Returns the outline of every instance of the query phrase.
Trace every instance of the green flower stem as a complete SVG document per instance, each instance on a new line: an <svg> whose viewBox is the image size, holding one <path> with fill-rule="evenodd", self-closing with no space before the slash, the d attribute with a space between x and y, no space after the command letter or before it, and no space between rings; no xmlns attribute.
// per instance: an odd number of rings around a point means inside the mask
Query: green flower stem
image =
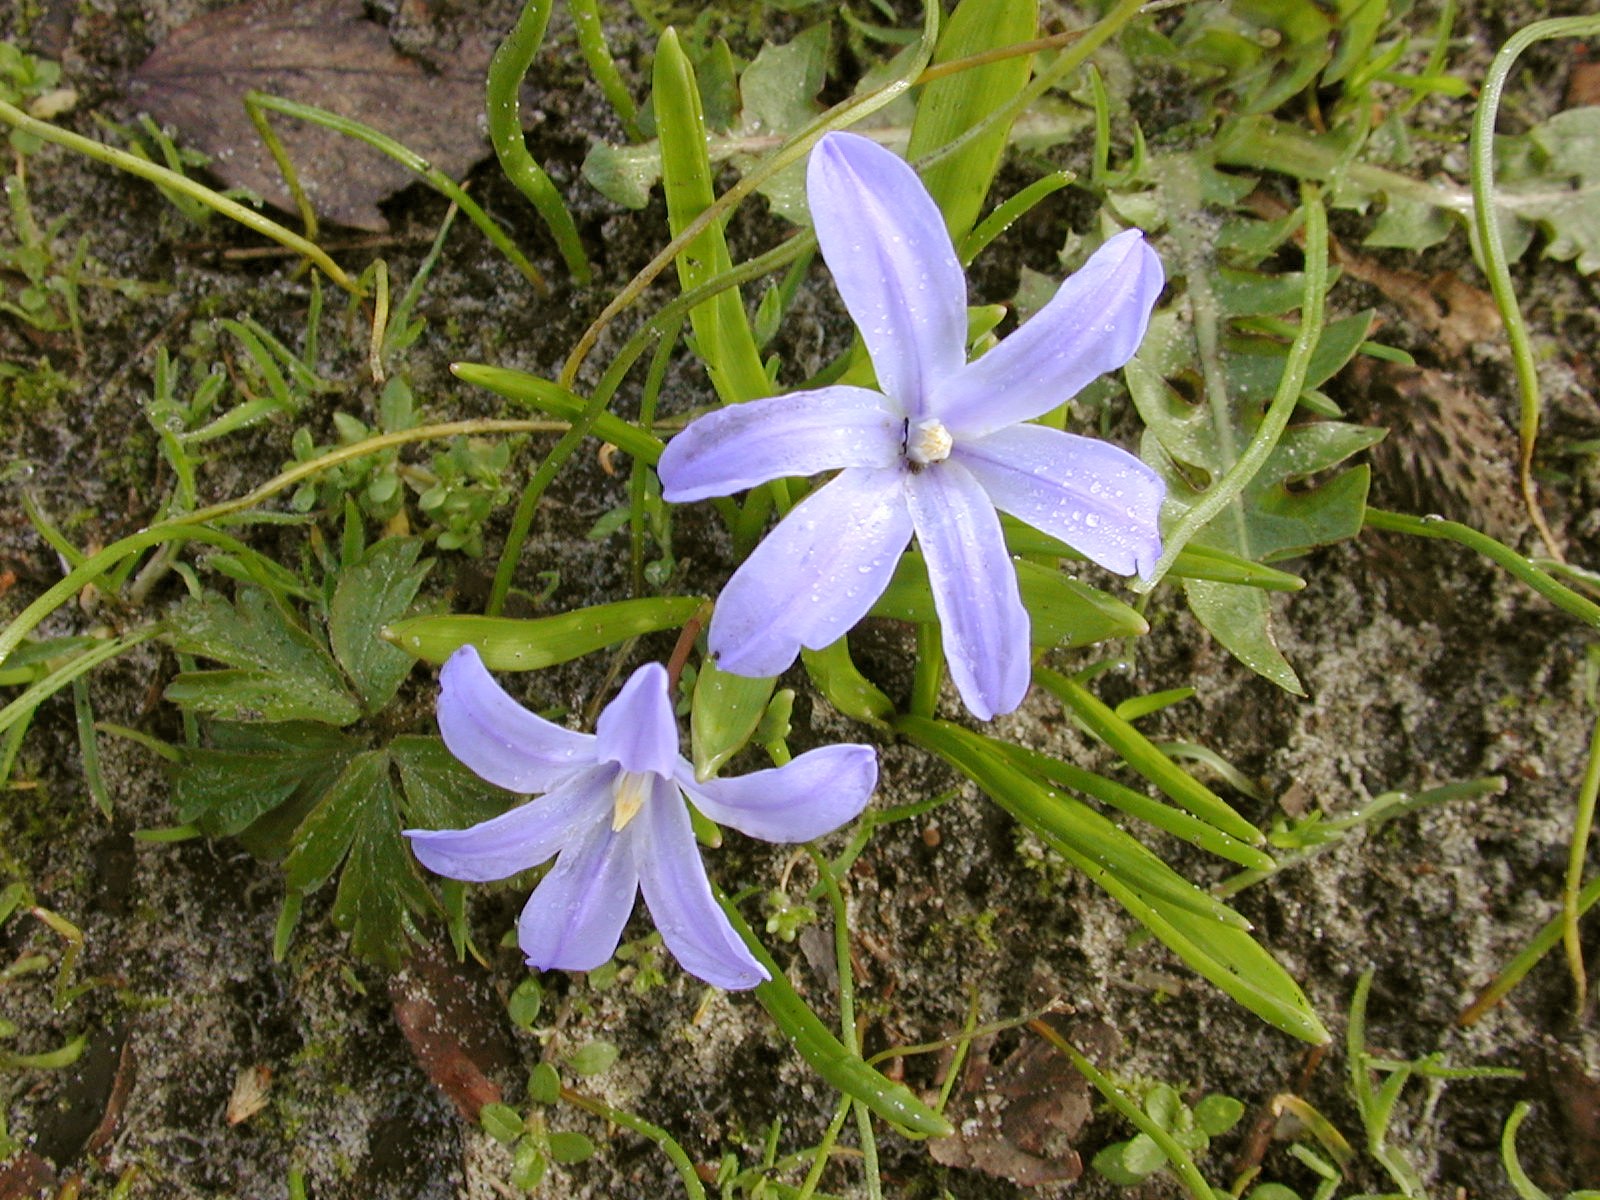
<svg viewBox="0 0 1600 1200"><path fill-rule="evenodd" d="M1485 270L1510 343L1520 399L1520 437L1519 479L1526 507L1552 557L1561 558L1539 505L1532 473L1532 461L1541 418L1542 402L1529 334L1513 287L1495 208L1494 131L1504 86L1514 62L1529 45L1552 38L1589 36L1600 33L1600 16L1547 19L1530 24L1511 37L1497 54L1486 75L1475 114L1470 139L1471 179L1474 204L1473 221Z"/></svg>
<svg viewBox="0 0 1600 1200"><path fill-rule="evenodd" d="M859 1054L860 1050L856 1027L853 969L850 951L848 915L843 894L829 862L813 843L807 843L806 848L818 872L832 911L836 965L839 982L841 1041L850 1054ZM869 1200L882 1200L875 1139L867 1106L857 1099L855 1105L865 1178Z"/></svg>
<svg viewBox="0 0 1600 1200"><path fill-rule="evenodd" d="M1586 769L1580 788L1569 849L1569 858L1562 896L1563 942L1575 993L1574 1010L1578 1015L1584 1011L1587 993L1587 981L1578 928L1580 914L1582 879L1600 786L1600 720L1597 721L1592 733Z"/></svg>
<svg viewBox="0 0 1600 1200"><path fill-rule="evenodd" d="M161 624L150 624L118 638L110 639L80 654L30 686L0 711L0 732L4 732L20 719L29 715L44 701L64 687L73 684L94 667L163 632Z"/></svg>
<svg viewBox="0 0 1600 1200"><path fill-rule="evenodd" d="M443 423L378 435L334 450L288 469L245 495L161 521L115 542L91 555L22 610L0 633L0 663L4 661L45 618L125 558L170 540L193 539L236 548L240 543L208 524L244 512L316 475L337 466L403 444L485 434L539 432L567 429L566 422L484 419Z"/></svg>
<svg viewBox="0 0 1600 1200"><path fill-rule="evenodd" d="M1159 1146L1173 1170L1194 1200L1216 1200L1220 1194L1211 1188L1186 1150L1161 1126L1125 1095L1112 1079L1096 1068L1090 1060L1044 1020L1036 1020L1029 1023L1029 1028L1069 1058L1074 1066L1105 1098L1116 1111Z"/></svg>
<svg viewBox="0 0 1600 1200"><path fill-rule="evenodd" d="M1592 627L1600 629L1600 606L1558 581L1515 550L1468 526L1434 516L1416 517L1368 507L1363 524L1372 529L1454 541L1485 556L1567 613Z"/></svg>
<svg viewBox="0 0 1600 1200"><path fill-rule="evenodd" d="M562 1101L611 1123L621 1126L648 1139L659 1147L671 1162L678 1174L691 1200L706 1200L706 1193L691 1160L680 1144L665 1130L635 1115L563 1086L559 1094Z"/></svg>
<svg viewBox="0 0 1600 1200"><path fill-rule="evenodd" d="M380 151L456 204L502 254L542 293L548 294L549 287L541 274L500 227L466 192L458 183L400 142L365 124L316 107L255 91L248 91L244 99L250 111L267 110L309 122L362 142ZM296 183L297 203L303 200ZM282 168L287 160L279 157L279 164Z"/></svg>
<svg viewBox="0 0 1600 1200"><path fill-rule="evenodd" d="M1546 923L1499 974L1456 1019L1457 1026L1470 1027L1514 989L1536 964L1562 940L1567 924L1567 918L1564 910ZM1600 876L1588 882L1578 894L1576 908L1579 918L1600 901Z"/></svg>
<svg viewBox="0 0 1600 1200"><path fill-rule="evenodd" d="M1148 592L1156 586L1188 542L1240 496L1274 450L1298 402L1312 356L1322 333L1324 304L1328 281L1328 225L1319 190L1312 184L1302 184L1302 206L1305 213L1305 285L1301 303L1300 326L1288 352L1278 387L1253 438L1227 472L1209 488L1167 533L1161 556L1148 578L1134 583L1135 591Z"/></svg>
<svg viewBox="0 0 1600 1200"><path fill-rule="evenodd" d="M308 259L340 287L356 295L362 294L361 289L320 247L255 211L188 177L130 153L98 142L33 117L0 99L0 120L43 140L66 148L196 200L224 216Z"/></svg>
<svg viewBox="0 0 1600 1200"><path fill-rule="evenodd" d="M954 1131L947 1120L916 1097L907 1086L890 1081L845 1047L803 1000L728 897L713 885L715 897L734 929L772 978L754 988L754 995L795 1050L829 1084L913 1136L948 1136Z"/></svg>
<svg viewBox="0 0 1600 1200"><path fill-rule="evenodd" d="M528 151L519 116L521 84L542 43L554 0L528 0L515 26L495 52L489 68L486 93L486 113L490 138L503 172L540 213L553 234L568 268L579 284L587 285L592 273L575 224L552 180Z"/></svg>

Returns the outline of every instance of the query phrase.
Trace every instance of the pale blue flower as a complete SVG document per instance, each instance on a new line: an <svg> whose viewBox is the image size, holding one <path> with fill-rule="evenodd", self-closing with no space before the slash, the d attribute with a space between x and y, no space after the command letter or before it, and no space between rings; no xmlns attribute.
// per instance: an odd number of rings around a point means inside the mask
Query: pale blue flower
<svg viewBox="0 0 1600 1200"><path fill-rule="evenodd" d="M1002 510L1066 543L1100 565L1122 574L1147 573L1160 555L1158 516L1165 490L1158 475L1118 446L1027 423L1064 402L1098 375L1123 366L1138 347L1164 280L1160 262L1135 229L1111 237L1033 318L977 360L965 361L966 283L939 210L909 165L862 136L834 132L821 140L808 161L807 196L823 256L871 357L882 391L833 386L735 405L700 417L672 440L658 464L664 497L677 503L726 494L777 478L839 469L838 475L798 505L734 574L718 599L708 641L722 669L749 676L778 675L803 648L823 648L848 631L882 594L914 532L926 562L951 676L968 708L982 720L1016 708L1029 685L1029 625L996 511Z"/></svg>
<svg viewBox="0 0 1600 1200"><path fill-rule="evenodd" d="M876 752L865 745L833 745L802 754L787 765L742 776L699 781L678 749L678 732L664 670L658 663L640 667L599 717L593 736L567 730L524 709L494 682L473 646L464 646L443 667L438 712L440 731L451 752L480 777L512 791L543 796L462 831L405 831L420 862L441 875L470 882L502 879L556 856L555 864L533 891L518 922L519 944L531 967L588 971L611 958L640 890L668 949L689 973L724 989L749 988L770 977L735 932L713 897L692 831L684 794L710 819L766 841L799 842L819 837L858 815L877 784Z"/></svg>

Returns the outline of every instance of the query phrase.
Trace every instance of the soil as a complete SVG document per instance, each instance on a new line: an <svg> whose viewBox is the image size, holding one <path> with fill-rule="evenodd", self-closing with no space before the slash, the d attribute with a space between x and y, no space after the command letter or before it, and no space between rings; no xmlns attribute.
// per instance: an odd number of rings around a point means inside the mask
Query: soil
<svg viewBox="0 0 1600 1200"><path fill-rule="evenodd" d="M980 794L903 744L883 743L883 807L954 791L948 804L878 832L847 880L866 1050L928 1042L1050 1006L1118 1080L1238 1097L1247 1116L1201 1160L1219 1183L1242 1161L1309 1196L1317 1179L1270 1131L1274 1096L1300 1094L1356 1143L1342 1195L1394 1190L1359 1136L1342 1035L1359 976L1371 971L1368 1046L1387 1057L1516 1068L1524 1077L1411 1082L1387 1138L1436 1197L1509 1198L1500 1131L1517 1100L1534 1105L1517 1141L1524 1170L1546 1192L1600 1187L1600 1039L1593 999L1578 1013L1559 949L1475 1026L1455 1019L1556 911L1594 710L1594 635L1461 547L1372 532L1289 564L1309 585L1278 606L1279 639L1309 695L1290 697L1234 662L1165 590L1130 670L1097 683L1106 700L1184 686L1196 695L1146 723L1150 736L1208 746L1251 780L1262 799L1226 790L1248 819L1354 812L1379 794L1501 775L1502 791L1424 808L1354 836L1239 896L1237 903L1336 1035L1325 1057L1270 1029L1182 967L1090 882L1058 865ZM16 880L83 934L78 996L54 1003L63 937L24 911L0 928L0 1053L41 1054L83 1035L86 1050L69 1069L0 1068L0 1118L24 1149L0 1168L0 1195L203 1197L427 1198L512 1196L510 1153L457 1111L464 1085L440 1088L452 1062L521 1106L529 1070L599 1039L621 1050L609 1069L567 1081L600 1101L666 1128L696 1163L756 1165L775 1123L780 1154L817 1144L838 1099L788 1048L750 997L709 992L665 959L659 978L634 961L612 982L552 974L534 1031L514 1028L503 1005L527 972L501 939L522 899L512 888L473 888L469 924L488 964L454 962L444 933L397 978L356 960L314 895L282 962L272 956L283 874L228 840L163 843L135 835L175 824L163 762L132 740L101 736L101 768L114 811L102 818L86 788L71 700L65 692L38 711L0 806L0 884ZM220 219L197 231L143 183L50 147L26 161L33 211L86 243L103 273L155 285L136 297L86 288L84 348L0 316L0 358L36 373L0 411L12 515L0 528L6 618L60 577L62 565L21 511L23 492L79 546L100 546L144 525L170 486L142 410L157 344L181 352L211 320L246 312L298 345L310 293L287 260L228 256L250 239ZM598 279L574 288L542 224L489 164L471 186L552 281L542 298L467 223L458 221L419 311L429 326L404 363L421 405L439 420L497 413L497 401L450 378L449 361L487 361L553 377L583 327L664 241L664 205L623 211L577 180L588 142L622 133L577 56L559 11L523 104L531 145L573 207ZM1491 335L1441 354L1441 333L1381 286L1351 274L1333 297L1341 313L1377 306L1384 340L1415 355L1423 382L1346 378L1331 389L1360 418L1395 429L1376 461L1375 504L1455 515L1535 552L1513 492L1515 391L1504 341ZM1095 1151L1131 1132L1014 1029L980 1041L955 1098L968 1157L879 1133L884 1190L890 1197L1180 1196L1168 1175L1125 1190L1086 1169ZM1515 277L1539 350L1546 409L1543 498L1570 561L1600 562L1600 458L1570 448L1599 435L1595 280L1530 254ZM93 136L97 114L126 122L125 79L147 54L211 1L41 2L0 17L0 33L62 63L79 101L61 121ZM522 570L558 573L546 613L614 599L627 589L626 540L587 541L592 522L626 498L626 480L586 451L546 497ZM552 1128L585 1132L600 1148L588 1162L553 1168L537 1196L638 1198L682 1191L665 1156L641 1136L564 1105L547 1111ZM93 673L88 692L97 718L177 741L182 729L159 693L177 668L173 653L151 641ZM1079 209L1066 198L1037 208L975 276L975 302L1009 300L1024 266L1047 271ZM850 329L820 267L812 271L776 345L788 380L813 372L848 344ZM405 51L420 56L511 24L515 6L372 7ZM335 407L372 418L378 389L361 373L365 331L360 313L328 320L321 370L346 386L298 418L330 441ZM356 269L382 253L397 280L413 276L445 212L442 199L415 187L385 204L388 239L338 254ZM292 459L290 420L223 442L202 475L203 501L243 494ZM1581 48L1555 41L1531 50L1508 95L1506 129L1557 112ZM733 839L711 861L720 881L801 895L815 877L786 850ZM1037 692L998 732L1101 771L1114 761ZM596 656L515 681L540 707L582 712L602 689L607 662ZM1472 77L1502 39L1547 5L1465 5L1458 70ZM814 926L774 949L809 1002L834 1017L830 940ZM714 587L727 551L703 511L688 510L676 525L685 588ZM908 629L876 622L857 636L857 661L892 694L905 694ZM1368 253L1380 267L1479 286L1461 236L1423 255ZM47 634L119 626L141 617L87 592L49 621ZM809 699L797 672L796 748L865 733ZM669 415L714 402L702 370L682 355L663 394ZM445 555L433 581L459 598L482 592L492 561ZM771 246L784 230L754 207L732 224L736 258ZM620 61L637 86L650 57L636 17L618 11ZM1172 841L1152 844L1191 879L1220 881L1220 864ZM257 548L292 564L305 552L303 529L254 532ZM904 1058L905 1081L932 1090L949 1056ZM866 1195L848 1155L822 1181L830 1195ZM1058 1167L1058 1182L1024 1188L1018 1149ZM424 729L434 681L418 669L404 696ZM591 385L630 327L608 330L580 383ZM1433 101L1431 121L1459 134L1470 106ZM1004 1130L988 1171L969 1163L985 1128ZM1149 79L1138 103L1183 111ZM1581 940L1593 975L1600 941L1591 918ZM148 601L152 613L182 594L174 577ZM637 646L637 662L671 651L670 637ZM1335 230L1359 249L1360 222L1343 216ZM650 934L641 911L626 937Z"/></svg>

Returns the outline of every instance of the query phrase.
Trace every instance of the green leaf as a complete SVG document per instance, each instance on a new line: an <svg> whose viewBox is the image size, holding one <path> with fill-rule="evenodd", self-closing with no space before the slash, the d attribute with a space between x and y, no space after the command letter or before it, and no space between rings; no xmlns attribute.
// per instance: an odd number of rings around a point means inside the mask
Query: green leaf
<svg viewBox="0 0 1600 1200"><path fill-rule="evenodd" d="M1144 1181L1146 1174L1132 1171L1124 1164L1124 1156L1130 1142L1118 1142L1106 1146L1095 1155L1091 1162L1091 1167L1109 1181L1119 1186L1128 1187L1136 1186Z"/></svg>
<svg viewBox="0 0 1600 1200"><path fill-rule="evenodd" d="M406 735L395 738L389 745L389 754L399 771L402 791L402 813L409 826L432 829L457 829L467 827L501 814L517 802L513 795L482 780L459 762L436 736Z"/></svg>
<svg viewBox="0 0 1600 1200"><path fill-rule="evenodd" d="M1009 762L993 740L949 723L903 715L895 720L895 729L946 760L978 784L983 791L1101 887L1183 961L1246 1008L1278 1028L1317 1045L1327 1043L1329 1037L1299 987L1248 932L1240 918L1176 874L1125 831L1085 807L1044 788Z"/></svg>
<svg viewBox="0 0 1600 1200"><path fill-rule="evenodd" d="M675 238L713 202L714 194L706 144L707 136L694 71L673 30L669 27L658 42L653 77L655 110L662 151L662 168L670 228ZM696 306L689 312L696 348L706 363L714 388L726 404L767 395L771 389L737 288L726 290ZM686 292L733 268L720 220L695 237L676 259L680 287Z"/></svg>
<svg viewBox="0 0 1600 1200"><path fill-rule="evenodd" d="M922 87L905 157L913 161L948 144L1015 99L1031 77L1032 55L1019 55L936 79ZM941 210L954 241L959 244L973 228L993 180L1010 133L1010 124L1002 122L927 170L922 179ZM1038 0L962 0L941 32L933 60L943 63L1029 40L1037 36Z"/></svg>
<svg viewBox="0 0 1600 1200"><path fill-rule="evenodd" d="M354 684L369 714L377 712L391 699L414 664L413 658L381 637L382 627L406 613L433 561L418 561L423 543L417 538L387 538L370 547L355 563L341 566L329 608L329 635L333 653Z"/></svg>
<svg viewBox="0 0 1600 1200"><path fill-rule="evenodd" d="M399 805L387 769L386 756L378 755L373 772L360 770L360 760L350 766L323 803L360 803L349 850L343 865L331 917L335 926L350 935L352 951L359 957L398 969L409 935L417 935L412 914L441 913L438 904L421 877L409 847L400 832ZM370 782L372 790L359 800L350 792Z"/></svg>
<svg viewBox="0 0 1600 1200"><path fill-rule="evenodd" d="M561 1087L560 1077L554 1066L547 1062L541 1062L534 1067L529 1076L527 1087L527 1094L532 1102L542 1104L553 1104L559 1099Z"/></svg>
<svg viewBox="0 0 1600 1200"><path fill-rule="evenodd" d="M526 1131L522 1116L513 1108L503 1103L492 1102L482 1106L479 1113L479 1122L484 1131L502 1144L509 1145L516 1141Z"/></svg>
<svg viewBox="0 0 1600 1200"><path fill-rule="evenodd" d="M1539 224L1549 236L1545 256L1561 260L1575 259L1579 270L1588 275L1600 270L1600 105L1568 109L1539 124L1526 135L1538 153L1531 159L1538 169L1533 178L1501 178L1498 200L1521 220Z"/></svg>
<svg viewBox="0 0 1600 1200"><path fill-rule="evenodd" d="M1215 549L1250 561L1267 562L1356 535L1362 527L1369 476L1365 466L1340 472L1309 488L1306 479L1327 471L1383 437L1385 431L1320 419L1288 428L1242 494L1195 536L1192 547ZM1282 375L1287 347L1267 338L1233 338L1226 359L1225 402L1191 404L1138 357L1125 368L1130 392L1147 428L1140 454L1166 478L1169 504L1186 510L1230 467L1261 425L1266 404ZM1184 585L1192 610L1205 627L1245 664L1294 694L1304 694L1297 677L1274 643L1270 601L1256 589L1189 578ZM1369 324L1366 313L1326 326L1307 370L1307 389L1327 380L1354 354Z"/></svg>
<svg viewBox="0 0 1600 1200"><path fill-rule="evenodd" d="M328 651L267 594L256 587L241 586L236 605L211 592L180 606L173 618L173 645L178 651L227 663L231 670L183 672L174 679L164 694L181 707L235 721L311 720L341 726L355 721L361 715Z"/></svg>
<svg viewBox="0 0 1600 1200"><path fill-rule="evenodd" d="M587 1043L583 1046L568 1059L568 1065L574 1073L583 1076L599 1074L609 1069L620 1056L620 1051L611 1041L595 1040Z"/></svg>
<svg viewBox="0 0 1600 1200"><path fill-rule="evenodd" d="M180 823L196 823L210 836L234 836L300 792L321 793L359 748L359 743L321 724L287 723L264 726L209 726L209 732L219 747L186 749L174 773L173 799Z"/></svg>
<svg viewBox="0 0 1600 1200"><path fill-rule="evenodd" d="M1191 909L1205 921L1219 925L1245 926L1249 923L1219 900L1185 880L1133 836L1080 801L1049 788L1011 764L1000 742L947 723L903 716L896 726L966 774L994 801L1103 887L1113 878L1146 897L1159 897L1173 905Z"/></svg>
<svg viewBox="0 0 1600 1200"><path fill-rule="evenodd" d="M1232 1129L1242 1117L1245 1110L1243 1103L1232 1097L1220 1094L1209 1094L1202 1098L1192 1109L1195 1124L1208 1135L1215 1137Z"/></svg>
<svg viewBox="0 0 1600 1200"><path fill-rule="evenodd" d="M1036 681L1058 698L1086 729L1121 755L1128 765L1188 812L1245 843L1258 845L1264 840L1262 833L1207 787L1175 763L1136 728L1120 717L1079 682L1042 666L1036 669Z"/></svg>
<svg viewBox="0 0 1600 1200"><path fill-rule="evenodd" d="M1037 647L1079 647L1115 638L1147 634L1149 625L1136 610L1099 589L1083 584L1051 568L1020 559L1016 564L1021 600L1031 616L1030 641ZM916 550L904 554L887 589L870 610L871 615L928 624L938 620L923 558Z"/></svg>
<svg viewBox="0 0 1600 1200"><path fill-rule="evenodd" d="M513 991L507 1001L507 1012L514 1026L526 1032L531 1030L539 1015L542 1005L542 989L536 976L530 975L522 980Z"/></svg>
<svg viewBox="0 0 1600 1200"><path fill-rule="evenodd" d="M751 678L724 671L707 657L696 676L691 712L691 745L696 778L703 781L710 778L751 739L765 714L776 680L772 678Z"/></svg>
<svg viewBox="0 0 1600 1200"><path fill-rule="evenodd" d="M465 382L486 388L507 399L562 420L577 420L588 406L585 400L556 383L527 373L507 368L473 363L453 363L451 372ZM610 413L603 412L596 417L591 428L595 437L611 443L626 453L652 466L657 463L664 448L662 441Z"/></svg>
<svg viewBox="0 0 1600 1200"><path fill-rule="evenodd" d="M584 1133L573 1131L560 1131L549 1134L548 1145L551 1158L558 1164L572 1164L585 1161L594 1155L596 1148L593 1142Z"/></svg>
<svg viewBox="0 0 1600 1200"><path fill-rule="evenodd" d="M466 643L475 646L489 669L497 671L531 670L565 662L639 635L682 626L704 603L703 597L647 597L590 607L550 617L526 619L447 615L413 618L396 622L384 629L383 636L414 657L438 664Z"/></svg>
<svg viewBox="0 0 1600 1200"><path fill-rule="evenodd" d="M1160 1147L1152 1138L1142 1132L1124 1144L1121 1159L1123 1167L1130 1173L1141 1177L1150 1175L1167 1165L1167 1159Z"/></svg>
<svg viewBox="0 0 1600 1200"><path fill-rule="evenodd" d="M344 864L331 913L334 925L350 934L352 951L362 957L397 968L409 933L415 933L412 915L438 911L437 904L423 881L401 832L399 797L392 782L390 755L384 750L370 750L352 756L293 832L293 846L285 862L286 882L290 890L304 895L319 889Z"/></svg>
<svg viewBox="0 0 1600 1200"><path fill-rule="evenodd" d="M1169 1085L1162 1083L1154 1086L1145 1095L1143 1107L1147 1115L1169 1133L1174 1131L1179 1127L1181 1113L1184 1106L1178 1093Z"/></svg>
<svg viewBox="0 0 1600 1200"><path fill-rule="evenodd" d="M651 192L661 176L659 143L653 139L647 143L616 146L603 142L593 144L585 157L581 169L584 179L609 200L634 210L642 210L649 204Z"/></svg>
<svg viewBox="0 0 1600 1200"><path fill-rule="evenodd" d="M766 42L739 81L743 105L738 135L747 139L770 139L773 145L806 126L821 110L815 99L824 84L830 41L830 25L821 22L806 29L790 41L780 45ZM810 224L805 192L805 163L800 160L767 180L759 189L777 214L798 224ZM735 154L732 161L742 173L747 173L761 161L763 155Z"/></svg>

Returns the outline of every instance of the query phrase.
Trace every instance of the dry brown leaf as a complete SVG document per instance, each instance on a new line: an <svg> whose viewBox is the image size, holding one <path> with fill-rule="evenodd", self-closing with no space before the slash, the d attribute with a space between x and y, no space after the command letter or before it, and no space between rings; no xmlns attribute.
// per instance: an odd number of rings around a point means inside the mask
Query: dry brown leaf
<svg viewBox="0 0 1600 1200"><path fill-rule="evenodd" d="M421 948L400 973L391 978L389 989L395 1018L427 1076L452 1101L465 1119L475 1124L483 1105L501 1101L501 1089L486 1073L515 1061L515 1053L505 1028L504 1010L488 986L486 973L447 958L437 947Z"/></svg>
<svg viewBox="0 0 1600 1200"><path fill-rule="evenodd" d="M943 1165L981 1171L1029 1189L1073 1182L1082 1174L1082 1160L1070 1144L1092 1114L1091 1087L1064 1056L1039 1038L1029 1038L996 1066L989 1063L986 1046L975 1046L963 1079L969 1090L954 1111L955 1135L928 1142L929 1153ZM1093 1060L1108 1059L1120 1042L1115 1030L1100 1021L1080 1021L1066 1024L1057 1018L1045 1018L1062 1030L1063 1034Z"/></svg>
<svg viewBox="0 0 1600 1200"><path fill-rule="evenodd" d="M229 186L247 188L280 209L293 212L291 194L244 108L243 95L252 89L322 108L369 125L399 141L447 174L458 178L487 152L481 127L488 47L465 41L449 70L435 75L393 49L385 29L364 18L361 0L255 0L199 17L178 30L134 73L128 95L159 121L174 127L182 140L211 156L210 169ZM270 117L316 213L329 221L378 233L389 227L377 204L416 179L411 172L367 144L315 125L274 114Z"/></svg>

